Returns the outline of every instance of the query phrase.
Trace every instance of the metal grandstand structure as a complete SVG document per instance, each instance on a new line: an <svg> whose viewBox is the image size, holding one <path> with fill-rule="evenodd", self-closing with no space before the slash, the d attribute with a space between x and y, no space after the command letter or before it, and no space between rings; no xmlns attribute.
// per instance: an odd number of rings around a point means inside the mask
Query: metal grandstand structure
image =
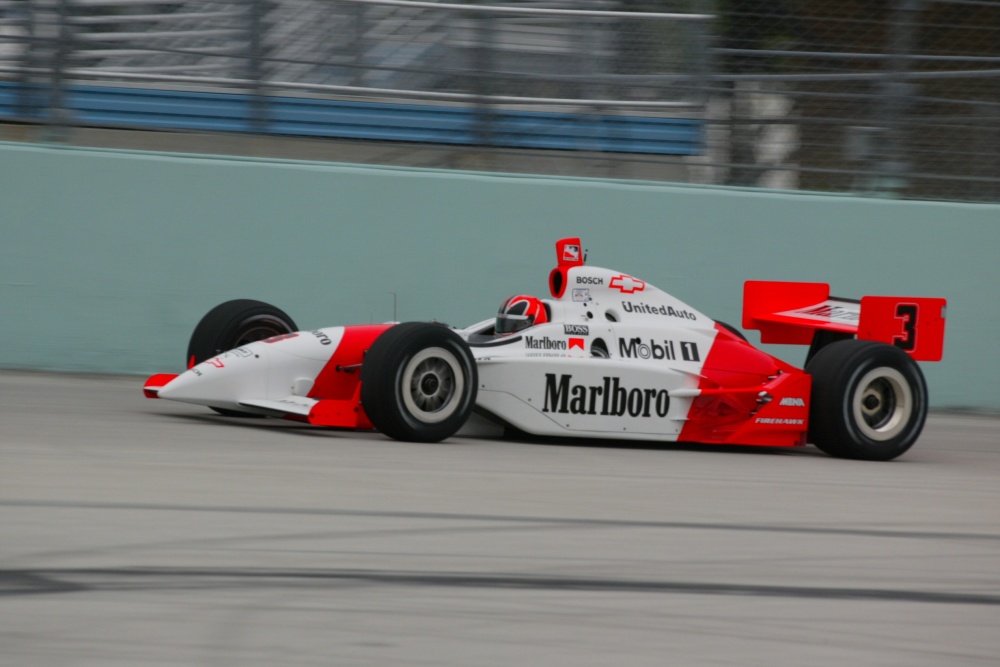
<svg viewBox="0 0 1000 667"><path fill-rule="evenodd" d="M674 165L670 178L695 182L872 194L881 196L1000 201L1000 3L983 0L797 0L493 0L477 3L385 0L0 0L0 121L52 127L146 127L461 145L470 150L572 151L582 159L629 160L634 164Z"/></svg>
<svg viewBox="0 0 1000 667"><path fill-rule="evenodd" d="M669 83L681 79L691 83L693 74L685 74L697 46L697 26L712 18L709 14L613 11L614 3L604 0L580 0L570 3L523 2L507 7L393 0L266 0L166 2L162 0L0 0L0 10L7 12L2 24L19 33L20 50L11 47L0 67L9 74L16 70L50 78L57 68L64 77L78 80L178 82L219 86L262 83L274 90L316 91L369 96L385 92L413 97L464 100L486 83L502 97L531 99L524 89L561 91L566 101L625 107L642 105L628 99L632 90L659 99L663 106L680 105L679 94L668 95ZM674 45L673 69L655 71L642 82L635 78L652 64L628 58L618 42L642 35L650 24L684 24L681 34L691 43ZM602 95L589 99L583 94L604 88L613 83L626 99Z"/></svg>

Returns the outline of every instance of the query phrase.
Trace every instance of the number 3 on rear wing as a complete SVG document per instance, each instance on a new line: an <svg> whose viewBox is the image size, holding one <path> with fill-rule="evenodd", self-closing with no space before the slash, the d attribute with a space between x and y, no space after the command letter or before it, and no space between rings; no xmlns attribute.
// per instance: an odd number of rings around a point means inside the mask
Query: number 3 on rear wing
<svg viewBox="0 0 1000 667"><path fill-rule="evenodd" d="M829 331L894 345L903 349L918 361L939 361L943 355L946 299L933 297L866 296L859 301L829 296L829 284L819 283L765 281L746 281L744 288L743 328L760 330L762 343L797 344L812 344L817 331Z"/></svg>

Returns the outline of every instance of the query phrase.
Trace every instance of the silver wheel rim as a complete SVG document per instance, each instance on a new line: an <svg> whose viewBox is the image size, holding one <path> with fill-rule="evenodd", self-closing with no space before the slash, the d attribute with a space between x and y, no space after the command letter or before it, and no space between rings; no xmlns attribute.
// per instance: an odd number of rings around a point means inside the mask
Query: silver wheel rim
<svg viewBox="0 0 1000 667"><path fill-rule="evenodd" d="M915 407L912 391L905 377L897 370L885 366L870 371L862 377L853 395L852 408L855 422L862 433L871 440L884 441L894 438L904 431L909 423Z"/></svg>
<svg viewBox="0 0 1000 667"><path fill-rule="evenodd" d="M464 378L458 359L451 352L439 347L425 348L412 357L406 365L402 375L400 387L404 404L409 414L423 423L436 423L446 420L458 410L464 390Z"/></svg>

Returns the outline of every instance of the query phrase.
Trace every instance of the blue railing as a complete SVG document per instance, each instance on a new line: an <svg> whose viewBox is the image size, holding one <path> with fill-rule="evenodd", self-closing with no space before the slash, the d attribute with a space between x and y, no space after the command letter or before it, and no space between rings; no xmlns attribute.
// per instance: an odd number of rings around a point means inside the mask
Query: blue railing
<svg viewBox="0 0 1000 667"><path fill-rule="evenodd" d="M563 113L495 109L486 116L476 107L364 102L273 96L259 98L246 94L217 93L104 86L72 85L65 88L60 106L70 114L64 122L85 126L230 132L461 145L486 145L511 148L569 150L690 156L701 153L703 138L700 120L603 114ZM0 119L44 122L43 112L51 103L51 92L46 88L33 89L13 82L0 82Z"/></svg>

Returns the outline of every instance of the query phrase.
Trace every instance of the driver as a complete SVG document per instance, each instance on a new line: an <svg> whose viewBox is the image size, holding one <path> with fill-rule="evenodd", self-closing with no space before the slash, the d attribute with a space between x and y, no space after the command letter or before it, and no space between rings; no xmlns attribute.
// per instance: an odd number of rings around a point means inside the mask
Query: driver
<svg viewBox="0 0 1000 667"><path fill-rule="evenodd" d="M527 295L515 295L504 300L499 309L496 320L495 331L496 335L507 335L536 325L545 323L549 321L546 305L538 298Z"/></svg>

